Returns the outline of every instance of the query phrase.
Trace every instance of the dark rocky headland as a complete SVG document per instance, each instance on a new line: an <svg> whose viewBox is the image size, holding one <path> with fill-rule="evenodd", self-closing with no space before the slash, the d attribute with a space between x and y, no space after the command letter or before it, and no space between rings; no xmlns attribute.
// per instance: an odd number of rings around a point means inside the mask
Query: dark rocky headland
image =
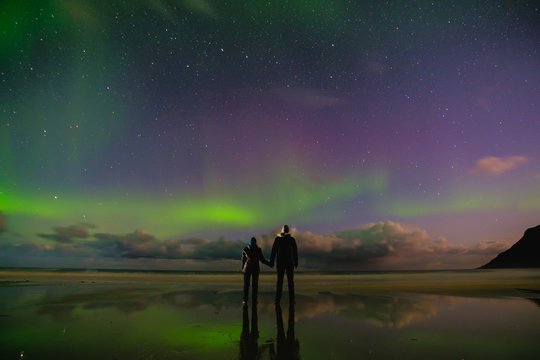
<svg viewBox="0 0 540 360"><path fill-rule="evenodd" d="M522 238L509 249L500 253L488 263L480 267L481 269L502 268L540 268L540 225L526 230Z"/></svg>

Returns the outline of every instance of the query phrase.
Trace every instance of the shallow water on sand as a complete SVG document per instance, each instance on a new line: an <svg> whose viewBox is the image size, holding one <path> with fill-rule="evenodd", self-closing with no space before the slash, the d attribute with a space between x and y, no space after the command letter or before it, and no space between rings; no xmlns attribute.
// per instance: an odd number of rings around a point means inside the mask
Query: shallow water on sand
<svg viewBox="0 0 540 360"><path fill-rule="evenodd" d="M50 281L6 284L0 287L0 359L295 359L540 359L540 310L537 292L520 291L521 296L454 296L401 291L369 294L353 289L347 292L298 293L295 307L289 307L286 296L281 307L274 307L272 288L262 289L258 306L242 308L238 284L222 284L217 288L211 284L194 287L183 284L142 282L90 283L66 283Z"/></svg>

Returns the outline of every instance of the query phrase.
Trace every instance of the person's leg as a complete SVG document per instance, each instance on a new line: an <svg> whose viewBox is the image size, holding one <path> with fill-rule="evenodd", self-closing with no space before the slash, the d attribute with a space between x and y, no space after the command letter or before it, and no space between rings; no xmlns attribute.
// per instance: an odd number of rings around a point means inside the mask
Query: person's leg
<svg viewBox="0 0 540 360"><path fill-rule="evenodd" d="M289 303L293 304L295 300L294 283L294 267L291 265L286 268L288 284L289 299Z"/></svg>
<svg viewBox="0 0 540 360"><path fill-rule="evenodd" d="M250 276L251 274L249 270L244 273L244 286L243 297L243 301L246 302L248 301L249 293L249 288Z"/></svg>
<svg viewBox="0 0 540 360"><path fill-rule="evenodd" d="M277 274L276 293L275 302L278 303L280 302L282 294L283 280L285 269L284 267L279 267L278 265L277 270Z"/></svg>
<svg viewBox="0 0 540 360"><path fill-rule="evenodd" d="M295 316L295 305L292 303L290 303L289 306L288 324L287 335L287 339L289 343L294 343L295 341L295 328L294 330L295 322L294 324Z"/></svg>
<svg viewBox="0 0 540 360"><path fill-rule="evenodd" d="M257 303L258 295L258 287L259 271L255 271L252 275L252 304L256 304Z"/></svg>
<svg viewBox="0 0 540 360"><path fill-rule="evenodd" d="M253 302L252 307L251 327L251 334L256 340L259 336L258 325L258 319L257 304Z"/></svg>
<svg viewBox="0 0 540 360"><path fill-rule="evenodd" d="M277 329L275 346L276 344L276 359L290 358L287 351L286 340L283 321L282 312L281 307L278 302L275 306L276 318L276 329Z"/></svg>

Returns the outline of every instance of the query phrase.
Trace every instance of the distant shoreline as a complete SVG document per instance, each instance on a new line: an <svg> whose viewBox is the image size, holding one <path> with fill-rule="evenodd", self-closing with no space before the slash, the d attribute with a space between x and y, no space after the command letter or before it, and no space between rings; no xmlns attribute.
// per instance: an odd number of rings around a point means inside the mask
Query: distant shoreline
<svg viewBox="0 0 540 360"><path fill-rule="evenodd" d="M139 273L162 274L202 274L238 274L240 271L230 270L178 270L156 269L122 269L100 268L52 268L30 267L0 267L0 271L25 271L44 272L73 273ZM399 270L374 270L352 271L339 270L335 271L303 270L298 270L294 272L298 274L331 275L350 275L373 274L413 273L440 273L455 272L488 271L494 269L472 268L467 269L457 269ZM272 273L276 270L270 269L262 268L262 273Z"/></svg>
<svg viewBox="0 0 540 360"><path fill-rule="evenodd" d="M352 295L369 294L387 295L398 293L419 293L437 295L466 296L514 296L519 297L540 295L540 269L501 269L473 270L385 272L372 272L350 274L324 273L299 273L295 275L295 288L298 293L313 296L327 293ZM192 290L210 289L217 292L240 292L242 287L242 272L206 272L202 273L184 272L155 272L141 271L137 272L119 271L87 271L79 269L75 271L43 269L4 269L0 270L0 289L16 286L82 286L80 288L98 286L134 286L148 288L164 288ZM276 278L274 273L266 272L260 275L259 291L274 292Z"/></svg>

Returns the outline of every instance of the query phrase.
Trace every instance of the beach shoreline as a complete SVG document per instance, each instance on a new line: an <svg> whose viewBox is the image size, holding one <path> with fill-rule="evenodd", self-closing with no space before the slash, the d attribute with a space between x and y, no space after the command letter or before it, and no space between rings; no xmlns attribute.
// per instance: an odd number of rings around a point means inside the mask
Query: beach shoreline
<svg viewBox="0 0 540 360"><path fill-rule="evenodd" d="M312 295L320 293L355 294L360 293L379 294L401 292L469 296L523 296L523 291L533 294L540 294L540 269L506 269L502 270L488 270L417 272L392 272L349 274L300 273L295 275L296 292ZM138 284L142 286L177 286L190 289L205 288L213 288L217 291L229 291L240 290L242 285L242 273L190 273L100 272L86 272L82 271L62 272L51 270L34 271L26 269L2 269L0 273L0 287L12 286L61 285L77 285L81 286L104 285ZM272 290L275 282L275 273L266 272L261 274L259 283L261 290Z"/></svg>
<svg viewBox="0 0 540 360"><path fill-rule="evenodd" d="M300 273L295 275L296 305L290 306L286 291L280 307L274 305L276 275L266 271L260 278L258 304L242 307L242 273L190 274L186 273L102 272L5 269L0 271L0 358L72 359L75 353L80 359L95 359L109 353L110 358L199 359L239 359L250 349L256 349L262 359L272 359L270 351L280 349L290 358L355 358L359 355L383 359L394 359L398 353L405 358L440 359L472 358L477 359L512 358L537 359L539 354L537 346L540 296L540 270L489 270L344 274L319 274ZM283 334L290 336L291 348L283 349Z"/></svg>

